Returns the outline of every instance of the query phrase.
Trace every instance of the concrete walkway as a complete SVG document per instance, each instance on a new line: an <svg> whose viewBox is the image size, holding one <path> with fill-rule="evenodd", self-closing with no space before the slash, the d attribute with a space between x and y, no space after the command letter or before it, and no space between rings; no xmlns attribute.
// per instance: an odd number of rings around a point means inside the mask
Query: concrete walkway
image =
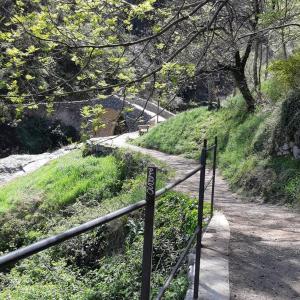
<svg viewBox="0 0 300 300"><path fill-rule="evenodd" d="M206 300L227 300L230 298L229 279L229 269L228 256L230 233L228 221L222 213L216 211L203 237L200 266L200 282L198 292L199 299ZM186 295L185 300L193 300L195 265L195 251L189 255L189 277L190 285Z"/></svg>
<svg viewBox="0 0 300 300"><path fill-rule="evenodd" d="M300 214L283 207L250 201L232 193L227 184L220 175L216 177L216 208L224 213L229 222L231 234L229 251L230 299L253 300L287 300L300 299ZM132 149L152 156L163 161L176 170L176 177L180 177L196 166L196 162L179 156L165 154L157 151L145 149L126 144L126 138L135 138L134 134L128 134L109 142L119 146L126 146ZM180 191L196 194L198 190L198 176L194 176L178 187Z"/></svg>

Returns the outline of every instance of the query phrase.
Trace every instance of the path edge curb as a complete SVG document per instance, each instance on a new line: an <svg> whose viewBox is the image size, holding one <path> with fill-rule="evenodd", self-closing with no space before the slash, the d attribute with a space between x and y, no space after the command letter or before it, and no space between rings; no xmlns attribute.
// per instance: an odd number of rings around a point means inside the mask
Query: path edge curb
<svg viewBox="0 0 300 300"><path fill-rule="evenodd" d="M230 230L229 223L223 213L216 211L203 237L203 245L200 266L199 300L230 300L229 270L229 250ZM193 300L193 281L195 269L195 251L193 250L189 255L188 260L189 272L188 270L189 287L186 295L185 300Z"/></svg>

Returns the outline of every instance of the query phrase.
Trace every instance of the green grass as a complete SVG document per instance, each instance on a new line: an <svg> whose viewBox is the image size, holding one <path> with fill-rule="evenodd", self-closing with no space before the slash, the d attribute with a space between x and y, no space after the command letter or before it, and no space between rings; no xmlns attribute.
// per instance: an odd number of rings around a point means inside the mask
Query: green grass
<svg viewBox="0 0 300 300"><path fill-rule="evenodd" d="M0 252L10 251L47 236L64 231L72 227L143 199L145 195L145 172L150 158L134 154L130 159L127 153L100 158L90 157L82 158L78 151L51 163L38 171L8 184L2 192L10 208L0 215ZM0 273L0 299L46 299L80 299L84 300L95 299L139 299L141 277L140 273L143 241L144 212L141 210L137 212L95 229L23 261L6 273ZM193 199L179 193L171 192L161 197L156 203L152 287L155 295L183 250L189 237L196 227L197 221L197 199ZM183 299L188 285L186 274L187 270L183 267L166 293L166 299ZM157 189L166 184L168 173L159 172ZM11 206L10 193L23 196ZM65 201L54 201L63 192ZM35 207L35 199L39 195L41 204ZM209 211L208 204L205 204L205 216ZM81 179L87 182L83 185L79 184ZM26 197L30 199L25 203L21 203ZM96 180L102 180L100 185ZM26 194L29 187L31 192ZM68 193L69 188L73 193Z"/></svg>
<svg viewBox="0 0 300 300"><path fill-rule="evenodd" d="M207 108L197 108L179 114L174 118L170 119L151 130L145 135L136 140L135 143L142 146L155 149L174 154L184 154L188 157L199 158L203 140L206 138L212 143L215 135L218 135L220 147L222 149L226 146L230 130L244 122L246 115L245 109L239 98L233 98L229 107L218 112L214 111L208 111ZM232 107L237 107L233 111Z"/></svg>
<svg viewBox="0 0 300 300"><path fill-rule="evenodd" d="M9 252L51 235L56 234L145 198L146 167L154 160L144 155L118 151L107 157L82 157L78 151L53 161L35 172L7 184L1 191L2 214L0 212L0 253ZM16 266L0 274L0 299L30 300L35 299L67 299L81 300L139 299L141 276L141 264L143 241L144 211L140 210L132 214L121 218L63 243L19 262ZM155 295L169 274L172 267L185 247L189 237L196 228L197 220L197 200L175 192L170 192L160 198L156 205L153 263L152 291ZM166 294L165 299L183 299L188 285L186 274L187 272L185 265L172 283ZM164 170L158 173L157 189L165 185L170 173L164 165L156 161L154 162ZM205 216L209 211L209 206L205 204Z"/></svg>
<svg viewBox="0 0 300 300"><path fill-rule="evenodd" d="M4 212L17 205L25 202L29 199L34 199L43 206L56 209L72 203L80 196L91 190L97 190L99 197L105 197L114 193L117 189L120 182L122 171L115 158L111 156L101 158L91 157L82 158L80 150L73 153L53 161L31 174L17 179L1 188L0 193L0 212Z"/></svg>
<svg viewBox="0 0 300 300"><path fill-rule="evenodd" d="M268 109L259 109L253 114L247 114L242 97L238 96L229 100L226 107L218 111L209 111L205 108L199 108L181 113L152 129L145 135L137 139L134 143L141 146L154 149L173 154L183 154L187 157L199 159L203 140L207 138L209 144L213 143L214 137L218 135L219 146L218 165L224 175L234 188L240 188L255 195L262 195L268 200L300 204L299 184L300 180L300 162L295 160L291 156L282 158L271 155L274 133L280 121L281 106L277 104ZM265 176L270 177L267 181Z"/></svg>
<svg viewBox="0 0 300 300"><path fill-rule="evenodd" d="M144 199L145 195L145 169L149 162L150 158L136 154L126 153L119 151L110 156L102 157L89 156L84 158L79 150L53 161L34 172L6 184L0 191L0 251L10 251L52 234L61 232L74 226L126 206L137 201ZM165 184L167 175L161 172L158 175L158 188Z"/></svg>
<svg viewBox="0 0 300 300"><path fill-rule="evenodd" d="M130 216L124 217L117 232L115 223L112 235L118 235L121 227L127 232L123 242L125 246L121 248L116 248L108 255L99 256L94 254L92 265L78 265L79 255L72 261L69 257L69 250L70 246L78 248L81 256L87 255L90 238L96 239L105 228L96 229L94 233L89 234L89 239L84 237L84 243L79 243L80 239L76 240L69 245L67 241L63 246L63 254L56 250L48 250L23 261L7 274L0 274L0 299L28 300L35 299L52 300L67 299L82 300L139 299L141 278L142 249L143 245L143 212ZM197 200L176 192L168 192L157 201L155 218L152 285L152 296L157 295L159 288L163 285L173 266L186 246L187 240L194 231L197 225ZM183 266L171 284L166 293L164 299L171 300L180 300L184 298L188 286L186 266ZM205 202L204 209L204 216L209 214L209 205ZM109 242L102 235L101 243Z"/></svg>

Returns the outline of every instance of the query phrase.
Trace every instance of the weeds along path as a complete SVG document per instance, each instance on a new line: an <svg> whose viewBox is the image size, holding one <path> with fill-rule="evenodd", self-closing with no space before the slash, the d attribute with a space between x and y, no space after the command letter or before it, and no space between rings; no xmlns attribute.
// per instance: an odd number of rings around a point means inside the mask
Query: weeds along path
<svg viewBox="0 0 300 300"><path fill-rule="evenodd" d="M226 182L218 175L216 179L216 207L224 213L229 221L231 230L229 262L230 270L230 281L231 299L255 300L280 299L285 300L300 299L300 214L291 211L281 206L270 205L251 201L231 192ZM197 162L178 156L170 155L156 151L133 146L126 143L127 137L135 138L135 134L127 134L113 140L113 145L125 147L150 155L165 162L176 171L176 177L180 177L196 166ZM199 176L195 175L177 188L181 191L190 194L197 195ZM206 192L206 197L210 196L210 191Z"/></svg>

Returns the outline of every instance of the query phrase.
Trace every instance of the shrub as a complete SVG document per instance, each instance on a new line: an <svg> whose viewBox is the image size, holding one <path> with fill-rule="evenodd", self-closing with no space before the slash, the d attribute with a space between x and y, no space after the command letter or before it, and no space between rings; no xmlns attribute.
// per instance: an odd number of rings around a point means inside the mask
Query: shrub
<svg viewBox="0 0 300 300"><path fill-rule="evenodd" d="M12 298L16 300L31 299L86 299L100 300L121 299L139 299L141 276L141 264L143 240L143 212L141 211L136 214L123 218L122 225L118 228L126 232L122 245L116 244L111 236L116 235L116 231L111 229L104 230L100 228L77 239L71 240L70 248L65 242L59 249L48 250L23 261L8 273L0 275L0 299ZM192 199L180 193L171 192L158 199L155 219L152 288L153 296L157 294L158 289L164 282L172 267L185 247L190 234L195 230L197 222L197 199ZM183 299L188 285L186 270L184 266L172 283L166 294L165 299ZM91 255L94 260L94 264L77 264L81 252L81 257L85 257L85 253ZM108 244L115 250L100 256L99 249ZM205 216L210 208L205 203ZM94 251L87 251L93 241L93 247ZM70 252L71 248L76 249L77 253ZM81 218L80 214L74 217ZM89 214L92 210L84 213ZM101 240L96 241L101 236Z"/></svg>
<svg viewBox="0 0 300 300"><path fill-rule="evenodd" d="M300 50L298 50L286 60L278 60L272 63L270 67L270 71L274 74L275 78L282 84L283 84L286 89L285 90L298 88L300 85Z"/></svg>
<svg viewBox="0 0 300 300"><path fill-rule="evenodd" d="M283 84L279 79L275 78L272 78L262 82L262 88L261 86L262 91L267 97L270 100L274 103L278 102L282 97L286 90Z"/></svg>

